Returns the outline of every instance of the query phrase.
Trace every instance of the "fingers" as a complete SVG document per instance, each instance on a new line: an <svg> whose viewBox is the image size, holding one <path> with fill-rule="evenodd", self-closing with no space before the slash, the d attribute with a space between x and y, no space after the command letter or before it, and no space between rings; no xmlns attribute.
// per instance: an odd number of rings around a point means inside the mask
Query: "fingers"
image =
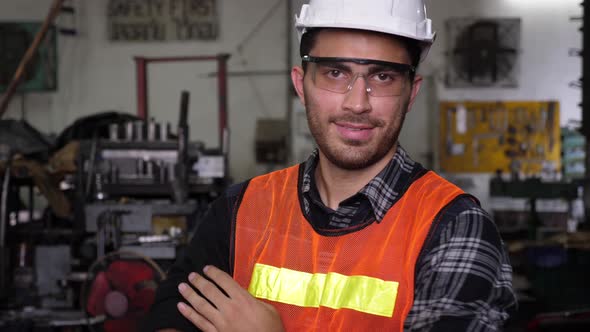
<svg viewBox="0 0 590 332"><path fill-rule="evenodd" d="M194 272L189 275L189 283L181 283L178 288L180 292L190 305L178 302L178 309L182 315L192 322L195 326L205 332L230 331L242 330L247 331L283 331L282 323L279 315L275 308L269 304L259 301L254 298L226 273L213 266L207 266L204 270L205 277Z"/></svg>
<svg viewBox="0 0 590 332"><path fill-rule="evenodd" d="M216 281L212 282L208 280L204 277L194 272L189 275L189 280L194 287L199 290L204 297L212 303L217 309L221 310L227 304L230 299L220 290L216 284Z"/></svg>
<svg viewBox="0 0 590 332"><path fill-rule="evenodd" d="M242 300L245 298L242 293L247 292L240 287L228 274L217 268L212 266L207 266L203 271L211 281L197 273L191 273L188 278L189 283L201 293L199 295L188 283L181 283L178 287L180 293L188 302L191 306L181 303L178 304L178 310L189 320L203 331L214 331L227 325L227 316L240 310L244 303ZM238 302L231 300L240 299Z"/></svg>
<svg viewBox="0 0 590 332"><path fill-rule="evenodd" d="M230 298L238 298L244 291L244 289L228 274L218 268L214 266L208 265L203 270L206 276L216 283L222 289L228 294Z"/></svg>
<svg viewBox="0 0 590 332"><path fill-rule="evenodd" d="M204 317L198 313L189 306L184 303L180 302L176 305L180 313L197 327L201 330L205 332L213 332L217 331L214 325L210 322Z"/></svg>
<svg viewBox="0 0 590 332"><path fill-rule="evenodd" d="M181 283L178 287L179 291L183 297L185 299L189 302L192 308L183 303L179 303L178 308L184 316L190 320L195 324L203 324L207 323L210 325L220 318L217 309L203 297L198 295L187 283ZM207 322L200 322L204 319ZM203 329L200 325L196 325L200 328ZM185 313L190 315L188 317Z"/></svg>

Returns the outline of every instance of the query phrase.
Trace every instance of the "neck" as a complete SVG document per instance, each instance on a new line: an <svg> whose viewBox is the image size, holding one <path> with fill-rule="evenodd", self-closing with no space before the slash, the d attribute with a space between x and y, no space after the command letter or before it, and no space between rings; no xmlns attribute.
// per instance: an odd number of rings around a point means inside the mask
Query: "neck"
<svg viewBox="0 0 590 332"><path fill-rule="evenodd" d="M317 189L324 204L331 209L336 210L341 202L357 193L380 172L384 169L395 153L397 144L389 153L376 163L365 168L356 170L349 170L340 168L329 161L320 150L318 164L315 171L315 177Z"/></svg>

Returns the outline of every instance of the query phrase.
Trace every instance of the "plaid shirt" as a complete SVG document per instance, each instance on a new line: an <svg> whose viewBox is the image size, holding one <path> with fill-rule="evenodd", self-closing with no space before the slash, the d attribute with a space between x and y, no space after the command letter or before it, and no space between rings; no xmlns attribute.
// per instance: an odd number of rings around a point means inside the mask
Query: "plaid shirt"
<svg viewBox="0 0 590 332"><path fill-rule="evenodd" d="M405 331L498 331L516 305L516 298L512 288L512 269L502 241L495 225L488 214L473 201L465 197L455 200L444 213L430 240L424 244L424 249L416 264L414 302L403 327ZM329 233L354 231L354 226L370 219L380 222L387 212L404 193L414 175L426 170L418 163L414 162L400 145L395 155L383 170L355 195L341 202L336 211L322 204L313 176L318 160L318 150L314 151L305 163L300 188L305 213L316 230Z"/></svg>

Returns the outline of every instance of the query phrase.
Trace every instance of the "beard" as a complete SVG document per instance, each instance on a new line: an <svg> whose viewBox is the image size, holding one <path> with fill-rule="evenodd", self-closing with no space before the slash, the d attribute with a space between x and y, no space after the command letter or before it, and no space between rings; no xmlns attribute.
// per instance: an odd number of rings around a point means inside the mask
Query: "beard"
<svg viewBox="0 0 590 332"><path fill-rule="evenodd" d="M385 122L381 120L373 118L368 114L346 114L330 117L327 123L323 123L318 116L319 110L315 109L311 104L306 103L306 110L308 125L319 149L332 164L342 169L349 170L358 170L366 168L380 161L396 146L405 118L409 104L409 99L399 104L399 114L396 112L397 119L393 117L388 129ZM337 121L359 124L365 124L375 128L385 128L383 135L373 137L371 141L367 142L355 140L342 139L330 136L326 126Z"/></svg>

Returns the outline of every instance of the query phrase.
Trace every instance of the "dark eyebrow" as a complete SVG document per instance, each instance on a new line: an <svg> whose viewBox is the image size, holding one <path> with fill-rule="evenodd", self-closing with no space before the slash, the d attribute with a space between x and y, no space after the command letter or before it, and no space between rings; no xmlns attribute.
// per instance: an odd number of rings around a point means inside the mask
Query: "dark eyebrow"
<svg viewBox="0 0 590 332"><path fill-rule="evenodd" d="M308 55L304 55L301 60L305 62L324 63L334 63L351 62L356 63L362 65L370 65L384 66L392 68L396 71L401 72L409 71L413 73L416 69L414 66L407 64L378 60L357 58L335 57L316 57Z"/></svg>
<svg viewBox="0 0 590 332"><path fill-rule="evenodd" d="M372 65L374 66L370 66L367 72L370 75L381 72L387 71L391 71L399 74L401 71L397 68L392 66L380 65Z"/></svg>
<svg viewBox="0 0 590 332"><path fill-rule="evenodd" d="M322 62L317 64L324 67L328 67L348 72L352 72L352 71L351 67L341 62L332 62L326 61L328 62Z"/></svg>

